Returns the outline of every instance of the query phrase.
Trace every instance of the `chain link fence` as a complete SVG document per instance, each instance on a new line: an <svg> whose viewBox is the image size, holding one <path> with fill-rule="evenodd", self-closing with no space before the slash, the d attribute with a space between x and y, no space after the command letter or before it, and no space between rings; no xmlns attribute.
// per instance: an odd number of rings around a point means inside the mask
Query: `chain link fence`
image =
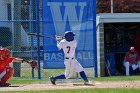
<svg viewBox="0 0 140 93"><path fill-rule="evenodd" d="M38 45L38 38L28 35L28 33L37 33L42 34L42 8L41 6L42 0L39 0L39 7L37 4L36 0L0 0L0 10L1 8L0 15L1 13L0 20L0 35L1 33L0 40L0 46L8 48L11 52L11 54L13 57L22 58L26 60L38 60L38 53L40 53L40 71L41 79L45 79L53 75L58 75L56 74L64 73L64 69L43 69L43 56L44 58L43 49L43 38L39 38L39 48ZM35 70L32 69L29 64L25 63L20 63L14 62L10 64L11 67L12 65L15 71L14 72L13 78L16 77L16 78L25 79L30 79L34 78L38 79L38 77L39 71ZM93 77L93 66L92 68L88 68L87 67L86 72L89 76ZM77 77L79 75L75 74L74 73L73 77ZM36 32L38 28L40 32ZM36 12L37 10L38 7L39 12ZM38 47L40 50L41 51L38 51ZM40 17L37 19L38 15ZM39 29L38 27L39 25Z"/></svg>
<svg viewBox="0 0 140 93"><path fill-rule="evenodd" d="M22 58L26 60L37 60L37 39L28 35L28 33L36 33L36 27L37 23L36 20L36 16L39 15L40 17L40 14L36 14L36 0L0 0L0 7L1 11L0 22L0 35L1 33L0 40L0 46L8 48L11 52L11 54L13 57ZM30 64L13 62L13 63L9 64L14 67L14 73L13 77L28 78L33 78L32 73L32 68L28 65ZM43 55L40 51L41 60L43 59ZM37 71L33 71L35 72L35 77L37 77ZM42 48L43 45L39 46ZM41 25L40 23L37 24ZM39 13L41 12L40 10ZM40 30L41 32L41 29Z"/></svg>
<svg viewBox="0 0 140 93"><path fill-rule="evenodd" d="M13 57L22 58L26 60L38 60L37 56L38 54L38 42L37 37L33 37L28 35L28 33L37 33L37 25L39 25L40 34L42 34L42 24L40 20L41 20L41 14L42 10L41 5L41 0L39 2L39 11L38 15L36 11L37 9L37 5L36 0L0 0L0 10L1 8L0 15L1 13L0 20L0 35L1 33L0 40L0 46L8 48L11 52L11 54ZM14 62L10 64L11 67L12 65L14 69L14 73L13 77L19 78L22 79L27 79L38 78L38 71L31 68L29 64L25 63L20 63ZM40 47L39 45L40 51L40 72L42 80L44 77L45 79L51 75L64 72L64 69L56 70L50 69L52 70L47 69L43 69L43 40L44 39L40 38ZM37 16L39 16L39 23L37 23ZM57 73L56 72L57 70Z"/></svg>

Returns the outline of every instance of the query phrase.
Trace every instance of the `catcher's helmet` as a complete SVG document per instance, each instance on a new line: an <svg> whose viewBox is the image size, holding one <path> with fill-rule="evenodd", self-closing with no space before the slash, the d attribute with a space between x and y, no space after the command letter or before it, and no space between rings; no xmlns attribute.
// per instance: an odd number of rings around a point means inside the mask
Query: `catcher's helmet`
<svg viewBox="0 0 140 93"><path fill-rule="evenodd" d="M66 31L65 33L65 37L66 41L73 41L74 39L75 34L71 31Z"/></svg>
<svg viewBox="0 0 140 93"><path fill-rule="evenodd" d="M1 55L0 59L2 60L3 58L3 60L9 57L10 57L10 52L8 48L1 48L0 51L0 57Z"/></svg>

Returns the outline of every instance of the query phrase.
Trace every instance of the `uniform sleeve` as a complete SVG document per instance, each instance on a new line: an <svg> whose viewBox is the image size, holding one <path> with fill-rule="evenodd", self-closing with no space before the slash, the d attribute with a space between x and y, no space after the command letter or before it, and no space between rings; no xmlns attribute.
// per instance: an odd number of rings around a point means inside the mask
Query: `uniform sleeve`
<svg viewBox="0 0 140 93"><path fill-rule="evenodd" d="M5 60L3 61L0 61L0 69L2 70L6 68L6 66L10 65L8 64L14 61L14 58L10 57Z"/></svg>
<svg viewBox="0 0 140 93"><path fill-rule="evenodd" d="M62 49L62 42L60 41L57 45L58 48L61 49Z"/></svg>

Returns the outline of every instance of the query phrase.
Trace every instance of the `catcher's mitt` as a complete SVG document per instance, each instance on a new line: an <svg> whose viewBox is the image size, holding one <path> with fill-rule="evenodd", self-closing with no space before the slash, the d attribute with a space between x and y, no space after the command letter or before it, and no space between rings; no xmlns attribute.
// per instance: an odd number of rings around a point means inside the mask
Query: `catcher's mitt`
<svg viewBox="0 0 140 93"><path fill-rule="evenodd" d="M31 61L23 60L23 62L25 62L29 64L30 64L30 65L33 69L37 69L38 67L37 61L35 60Z"/></svg>
<svg viewBox="0 0 140 93"><path fill-rule="evenodd" d="M37 69L38 68L37 61L34 60L30 62L29 63L33 69Z"/></svg>

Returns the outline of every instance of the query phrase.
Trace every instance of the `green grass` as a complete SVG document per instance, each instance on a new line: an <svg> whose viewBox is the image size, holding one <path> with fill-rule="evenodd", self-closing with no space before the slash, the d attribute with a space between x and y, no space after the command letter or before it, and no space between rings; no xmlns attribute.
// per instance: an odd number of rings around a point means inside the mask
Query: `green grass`
<svg viewBox="0 0 140 93"><path fill-rule="evenodd" d="M64 73L64 69L42 69L41 67L41 71L40 69L42 79L47 78L51 76L61 74L59 73ZM20 78L24 79L25 77L25 79L33 77L31 75L33 74L31 73L31 71L32 73L31 68L22 68L21 71L21 77ZM34 75L36 79L38 76L38 71L36 70L34 70Z"/></svg>
<svg viewBox="0 0 140 93"><path fill-rule="evenodd" d="M21 71L21 77L13 77L9 79L11 80L7 81L12 84L28 84L37 83L44 82L48 81L50 76L57 75L61 73L64 73L64 69L41 69L41 79L38 79L38 71L35 70L34 73L34 79L32 79L32 78L31 74L32 76L31 69L32 68L22 68Z"/></svg>
<svg viewBox="0 0 140 93"><path fill-rule="evenodd" d="M9 83L14 84L29 84L38 83L39 81L42 82L46 80L31 79L25 79L15 78L11 78L9 81Z"/></svg>
<svg viewBox="0 0 140 93"><path fill-rule="evenodd" d="M26 91L27 90L23 91L8 91L4 92L0 91L0 93L39 93L37 92L42 93L140 93L140 89L132 89L134 88L129 89L113 88L96 88L90 89L92 88L88 89L87 88L83 89L65 89L49 90L40 90L32 91L34 90ZM91 81L101 81L99 82L108 81L131 81L140 80L140 76L113 76L111 77L104 77L94 78L90 78ZM12 78L8 81L12 84L31 84L45 81L41 79L41 80L36 79L38 78L32 79L23 79L15 77Z"/></svg>
<svg viewBox="0 0 140 93"><path fill-rule="evenodd" d="M37 92L42 93L140 93L140 89L117 89L119 88L115 89L116 88L109 89L111 88L104 89L102 88L98 89L94 88L96 89L65 89L61 90L63 89L51 90L47 90L39 91L41 90L37 91L11 91L7 92L9 91L5 92L6 93L39 93ZM1 93L2 93L4 92L0 92Z"/></svg>
<svg viewBox="0 0 140 93"><path fill-rule="evenodd" d="M101 81L99 82L106 81L131 81L140 80L140 76L112 76L110 77L103 77L93 78L89 78L90 81ZM44 78L39 80L38 78L37 80L37 76L35 79L30 79L32 78L28 79L30 78L25 79L27 78L13 77L9 80L9 83L14 84L30 84L42 82L48 82L49 79L44 79Z"/></svg>
<svg viewBox="0 0 140 93"><path fill-rule="evenodd" d="M105 77L93 78L90 80L101 81L129 81L132 80L130 81L135 80L140 80L140 76L112 76L110 77Z"/></svg>
<svg viewBox="0 0 140 93"><path fill-rule="evenodd" d="M140 89L130 89L110 88L104 89L100 88L96 89L97 88L89 89L85 88L87 89L63 89L51 90L47 90L31 91L8 91L4 92L0 91L0 93L39 93L37 92L42 93L140 93ZM57 75L64 72L64 69L56 69L58 70L50 69L46 69L41 72L42 79L38 80L37 75L37 71L35 71L35 78L33 79L31 78L31 74L30 69L26 68L27 69L23 69L21 73L22 73L22 76L20 77L12 77L8 82L12 84L31 84L43 82L48 82L49 79L45 79L49 77L49 76L56 75ZM103 77L93 78L89 78L90 81L98 81L102 82L105 81L131 81L140 80L140 76L112 76L110 77Z"/></svg>

